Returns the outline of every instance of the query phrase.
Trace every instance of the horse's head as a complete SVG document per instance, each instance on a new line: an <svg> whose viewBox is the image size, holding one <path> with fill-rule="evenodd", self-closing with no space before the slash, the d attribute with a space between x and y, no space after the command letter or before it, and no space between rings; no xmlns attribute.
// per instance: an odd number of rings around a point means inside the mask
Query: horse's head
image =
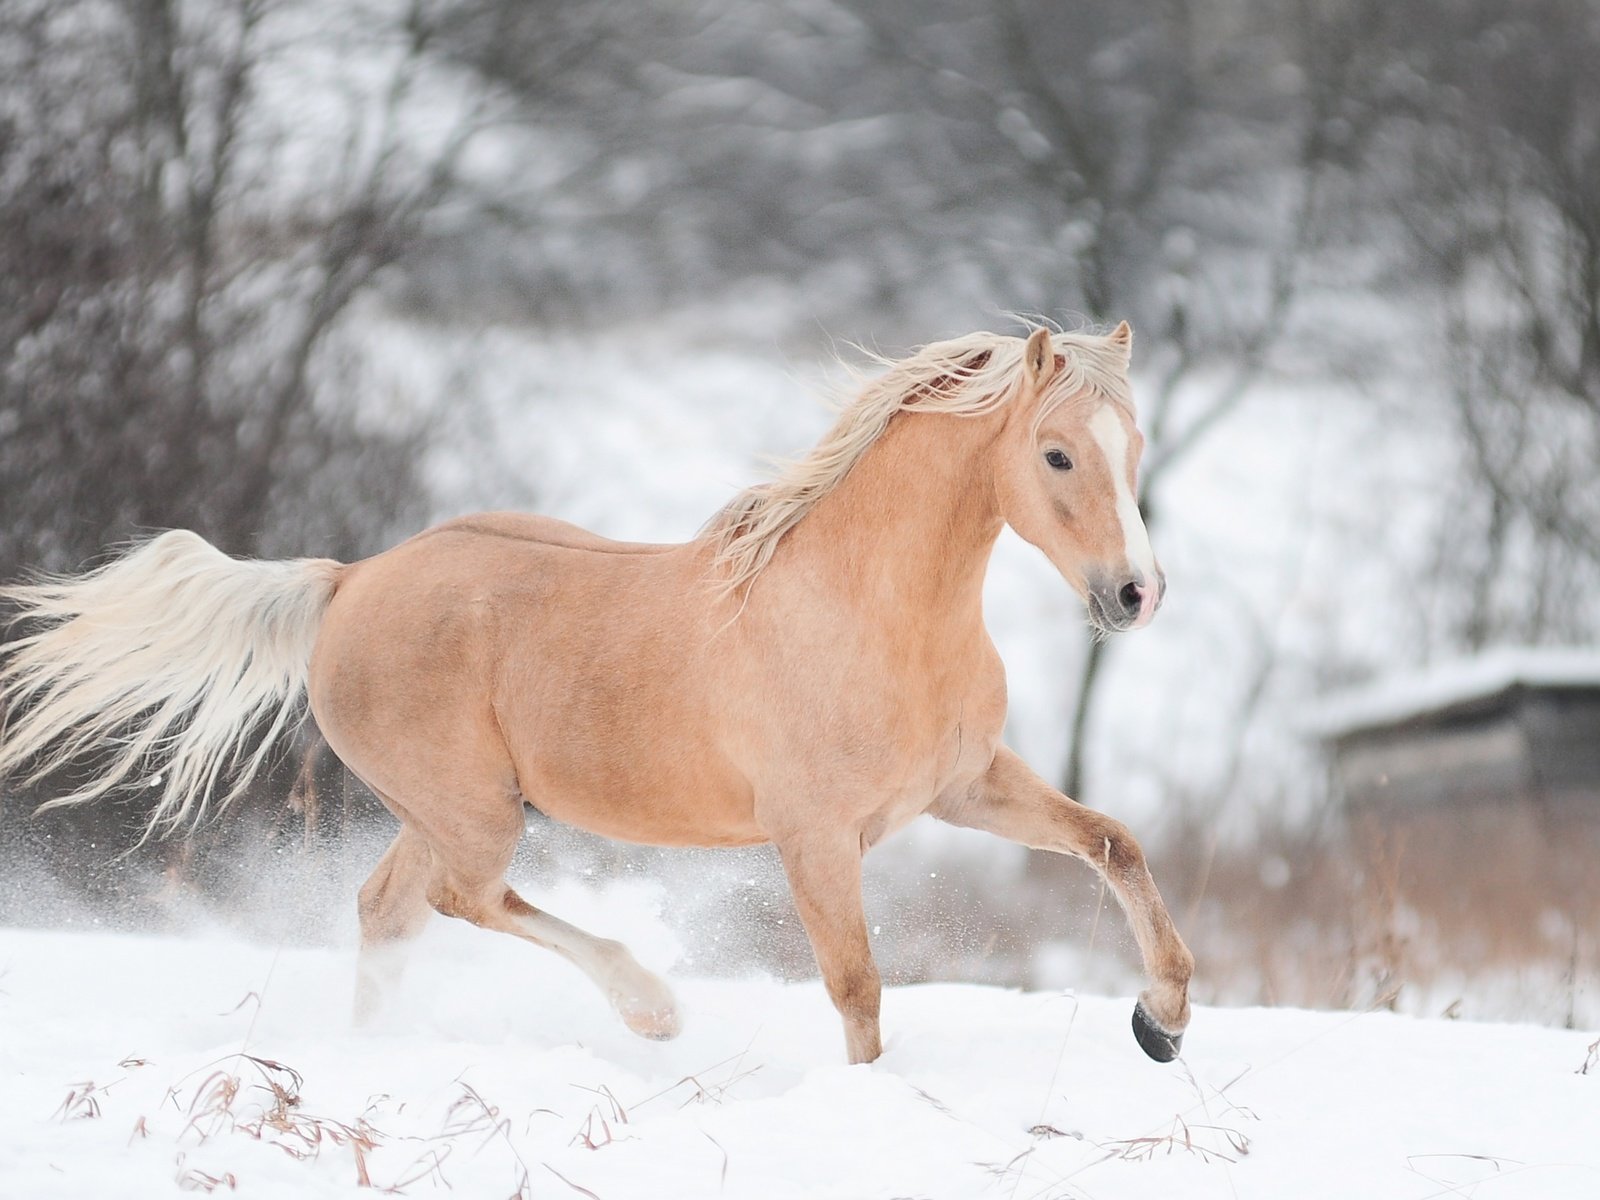
<svg viewBox="0 0 1600 1200"><path fill-rule="evenodd" d="M997 447L996 486L1003 517L1017 533L1044 552L1085 602L1093 625L1107 633L1142 627L1152 619L1165 591L1165 579L1155 559L1135 496L1136 472L1144 441L1129 406L1109 394L1127 395L1126 376L1132 332L1126 322L1091 346L1078 338L1059 355L1047 329L1036 330L1025 345L1019 388ZM1117 387L1110 394L1103 385L1111 374Z"/></svg>

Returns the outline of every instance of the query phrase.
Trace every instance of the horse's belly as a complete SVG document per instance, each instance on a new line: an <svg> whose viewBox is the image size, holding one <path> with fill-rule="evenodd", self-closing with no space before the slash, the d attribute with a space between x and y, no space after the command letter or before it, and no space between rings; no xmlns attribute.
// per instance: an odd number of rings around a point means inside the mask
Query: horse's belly
<svg viewBox="0 0 1600 1200"><path fill-rule="evenodd" d="M711 781L645 780L633 787L576 785L571 781L550 779L545 772L530 772L531 778L522 780L524 799L549 817L602 836L635 843L664 846L736 846L754 844L768 840L755 821L751 797Z"/></svg>
<svg viewBox="0 0 1600 1200"><path fill-rule="evenodd" d="M653 720L585 720L590 714L569 710L547 713L508 733L523 799L550 817L600 835L645 844L676 846L724 846L752 844L766 839L755 820L751 784L714 747L703 728L662 715L671 708L663 700Z"/></svg>

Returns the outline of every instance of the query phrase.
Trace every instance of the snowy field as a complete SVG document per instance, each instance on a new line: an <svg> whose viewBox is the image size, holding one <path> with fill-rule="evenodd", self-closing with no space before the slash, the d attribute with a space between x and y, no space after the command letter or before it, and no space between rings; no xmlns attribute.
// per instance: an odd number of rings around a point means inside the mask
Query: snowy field
<svg viewBox="0 0 1600 1200"><path fill-rule="evenodd" d="M675 978L687 1020L679 1040L657 1045L628 1035L581 976L553 956L467 927L436 920L418 945L404 989L373 1031L352 1032L347 1015L354 957L348 949L261 945L218 934L180 938L85 932L0 931L0 1196L13 1200L71 1197L143 1198L192 1191L309 1198L391 1193L472 1197L985 1197L1015 1200L1128 1197L1551 1198L1600 1196L1600 1069L1586 1035L1538 1028L1418 1020L1380 1013L1197 1009L1182 1062L1160 1067L1138 1052L1128 1028L1131 999L1025 993L962 984L893 988L885 996L886 1054L872 1067L845 1067L838 1022L818 983ZM597 928L629 938L653 966L671 958L671 934L623 896Z"/></svg>

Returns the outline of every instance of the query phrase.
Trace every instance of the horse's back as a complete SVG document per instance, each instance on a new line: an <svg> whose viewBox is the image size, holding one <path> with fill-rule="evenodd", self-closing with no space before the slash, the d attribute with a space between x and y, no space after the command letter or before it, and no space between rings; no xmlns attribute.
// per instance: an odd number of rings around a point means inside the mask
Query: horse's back
<svg viewBox="0 0 1600 1200"><path fill-rule="evenodd" d="M453 518L416 535L410 542L424 541L448 534L464 534L524 543L534 546L583 550L606 554L633 555L661 554L681 548L672 544L643 543L614 540L553 517L510 511L491 511Z"/></svg>

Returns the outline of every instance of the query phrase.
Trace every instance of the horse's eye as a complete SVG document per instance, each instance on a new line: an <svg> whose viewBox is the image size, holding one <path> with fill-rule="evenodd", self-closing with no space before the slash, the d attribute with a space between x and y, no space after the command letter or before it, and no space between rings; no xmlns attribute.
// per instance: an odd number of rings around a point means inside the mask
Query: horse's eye
<svg viewBox="0 0 1600 1200"><path fill-rule="evenodd" d="M1045 460L1050 467L1059 471L1067 471L1073 469L1073 464L1071 460L1065 453L1058 449L1050 449L1044 456Z"/></svg>

